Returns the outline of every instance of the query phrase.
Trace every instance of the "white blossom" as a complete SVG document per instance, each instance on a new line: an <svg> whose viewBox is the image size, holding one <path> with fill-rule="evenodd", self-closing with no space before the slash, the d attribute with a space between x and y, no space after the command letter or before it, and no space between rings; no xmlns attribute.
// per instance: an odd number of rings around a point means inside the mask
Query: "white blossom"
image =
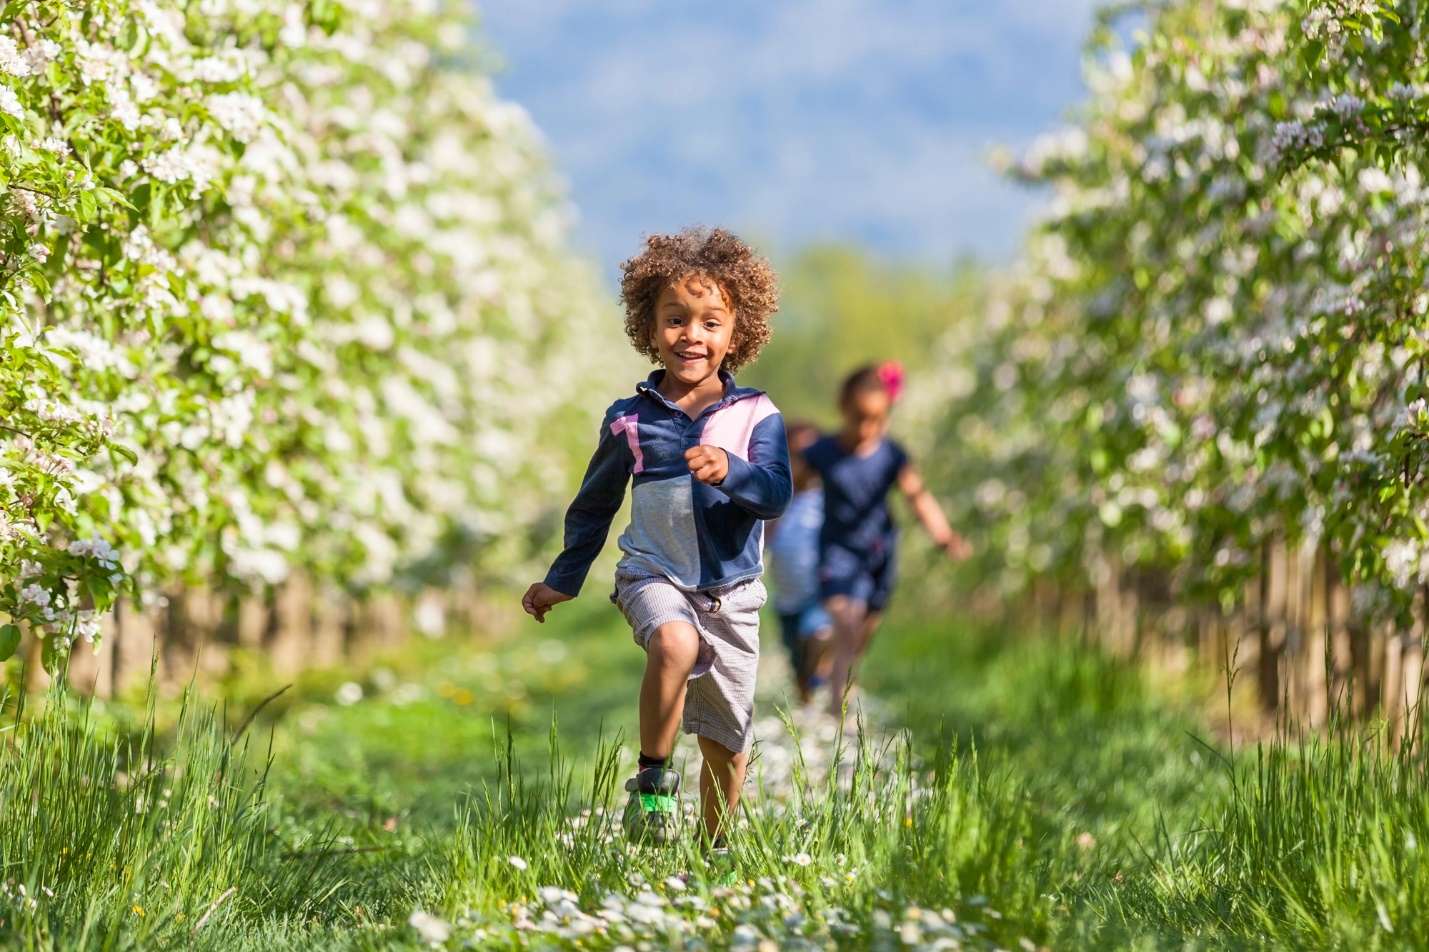
<svg viewBox="0 0 1429 952"><path fill-rule="evenodd" d="M29 63L31 72L40 72L44 66L56 59L62 53L62 48L58 42L48 38L41 38L31 46L26 53Z"/></svg>
<svg viewBox="0 0 1429 952"><path fill-rule="evenodd" d="M24 109L14 90L6 86L0 86L0 113L4 113L16 119L22 120L26 117Z"/></svg>
<svg viewBox="0 0 1429 952"><path fill-rule="evenodd" d="M1322 108L1334 114L1342 121L1347 121L1358 116L1363 112L1365 104L1364 100L1351 94L1346 93L1337 96L1322 104Z"/></svg>
<svg viewBox="0 0 1429 952"><path fill-rule="evenodd" d="M95 644L101 633L102 629L100 621L96 612L91 610L82 610L74 615L75 636L90 644Z"/></svg>
<svg viewBox="0 0 1429 952"><path fill-rule="evenodd" d="M192 65L192 74L194 79L200 82L215 84L233 83L243 77L246 71L243 61L234 56L211 56L198 59Z"/></svg>
<svg viewBox="0 0 1429 952"><path fill-rule="evenodd" d="M36 583L23 587L18 595L19 602L31 604L43 609L51 603L51 593Z"/></svg>
<svg viewBox="0 0 1429 952"><path fill-rule="evenodd" d="M35 149L52 152L62 158L67 157L71 151L70 147L66 141L57 137L49 137L39 141L35 145Z"/></svg>
<svg viewBox="0 0 1429 952"><path fill-rule="evenodd" d="M191 173L191 164L188 157L182 149L174 148L142 160L142 168L150 175L159 181L171 184L190 178Z"/></svg>
<svg viewBox="0 0 1429 952"><path fill-rule="evenodd" d="M132 99L116 90L111 90L111 103L110 118L119 124L126 130L131 132L139 128L142 117L140 111Z"/></svg>
<svg viewBox="0 0 1429 952"><path fill-rule="evenodd" d="M1386 569L1398 588L1405 589L1413 582L1418 581L1420 558L1420 550L1418 544L1409 540L1395 540L1384 547L1382 555Z"/></svg>
<svg viewBox="0 0 1429 952"><path fill-rule="evenodd" d="M1276 165L1283 161L1285 156L1290 153L1318 149L1325 145L1327 128L1323 123L1306 124L1298 120L1278 122L1269 144L1266 160L1269 165Z"/></svg>
<svg viewBox="0 0 1429 952"><path fill-rule="evenodd" d="M79 557L91 557L97 560L101 567L112 570L117 567L120 557L118 552L105 540L97 536L88 540L77 540L70 543L67 551L72 555Z"/></svg>
<svg viewBox="0 0 1429 952"><path fill-rule="evenodd" d="M31 63L27 56L21 51L13 38L4 34L0 34L0 71L16 77L23 77L29 75L31 71Z"/></svg>
<svg viewBox="0 0 1429 952"><path fill-rule="evenodd" d="M215 95L208 98L207 105L216 122L240 142L250 142L255 138L267 115L267 111L261 100L249 94L235 92Z"/></svg>

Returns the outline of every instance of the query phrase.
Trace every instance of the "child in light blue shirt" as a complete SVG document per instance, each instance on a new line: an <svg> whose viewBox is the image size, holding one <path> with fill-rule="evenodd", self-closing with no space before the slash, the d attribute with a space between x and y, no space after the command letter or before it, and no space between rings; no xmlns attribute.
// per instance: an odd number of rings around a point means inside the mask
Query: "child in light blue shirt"
<svg viewBox="0 0 1429 952"><path fill-rule="evenodd" d="M767 574L773 585L773 605L780 622L782 639L788 651L800 701L808 704L814 690L823 682L826 651L832 629L832 621L822 604L818 574L820 556L819 539L824 517L824 496L817 474L803 459L803 452L819 438L819 430L812 423L791 421L786 427L794 494L786 514L769 526Z"/></svg>

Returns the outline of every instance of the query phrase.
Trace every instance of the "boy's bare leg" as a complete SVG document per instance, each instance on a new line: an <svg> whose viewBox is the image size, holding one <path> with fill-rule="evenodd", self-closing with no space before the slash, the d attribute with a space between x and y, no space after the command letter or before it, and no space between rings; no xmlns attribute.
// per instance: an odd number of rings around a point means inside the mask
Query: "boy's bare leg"
<svg viewBox="0 0 1429 952"><path fill-rule="evenodd" d="M726 818L732 817L739 801L746 773L748 757L744 752L737 753L710 738L700 737L698 741L704 762L700 780L703 822L707 842L713 842L723 831Z"/></svg>
<svg viewBox="0 0 1429 952"><path fill-rule="evenodd" d="M641 688L639 706L639 733L642 754L652 757L670 758L673 751L680 727L689 676L697 660L699 637L693 626L683 622L671 622L659 627L650 638L647 647L647 664Z"/></svg>
<svg viewBox="0 0 1429 952"><path fill-rule="evenodd" d="M861 652L865 629L868 616L865 603L842 595L836 595L826 600L825 607L833 621L833 630L829 651L831 655L829 713L837 717L843 714L846 690L849 686L858 656Z"/></svg>

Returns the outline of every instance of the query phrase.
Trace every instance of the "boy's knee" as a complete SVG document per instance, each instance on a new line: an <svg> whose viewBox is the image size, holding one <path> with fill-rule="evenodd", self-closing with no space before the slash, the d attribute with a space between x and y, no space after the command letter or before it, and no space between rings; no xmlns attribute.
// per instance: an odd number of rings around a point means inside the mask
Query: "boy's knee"
<svg viewBox="0 0 1429 952"><path fill-rule="evenodd" d="M698 655L699 645L699 636L693 627L684 622L674 622L659 626L651 636L647 644L647 650L651 658L664 663L693 667Z"/></svg>
<svg viewBox="0 0 1429 952"><path fill-rule="evenodd" d="M737 771L742 768L747 760L747 752L732 750L721 742L708 737L700 736L699 745L707 769L713 772L717 770L732 770Z"/></svg>

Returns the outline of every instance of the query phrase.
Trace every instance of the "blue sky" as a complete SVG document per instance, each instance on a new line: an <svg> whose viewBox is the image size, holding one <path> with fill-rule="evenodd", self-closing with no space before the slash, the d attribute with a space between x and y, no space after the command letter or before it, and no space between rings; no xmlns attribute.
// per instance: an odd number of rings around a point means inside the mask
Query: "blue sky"
<svg viewBox="0 0 1429 952"><path fill-rule="evenodd" d="M1017 147L1056 125L1081 97L1080 54L1097 0L727 0L719 5L649 0L486 0L478 3L486 41L501 65L497 88L526 107L542 130L579 211L577 241L608 273L637 247L640 234L696 222L724 224L783 250L824 238L858 241L885 254L941 263L967 251L992 261L1010 257L1039 197L1002 180L987 165L987 150L996 143Z"/></svg>

